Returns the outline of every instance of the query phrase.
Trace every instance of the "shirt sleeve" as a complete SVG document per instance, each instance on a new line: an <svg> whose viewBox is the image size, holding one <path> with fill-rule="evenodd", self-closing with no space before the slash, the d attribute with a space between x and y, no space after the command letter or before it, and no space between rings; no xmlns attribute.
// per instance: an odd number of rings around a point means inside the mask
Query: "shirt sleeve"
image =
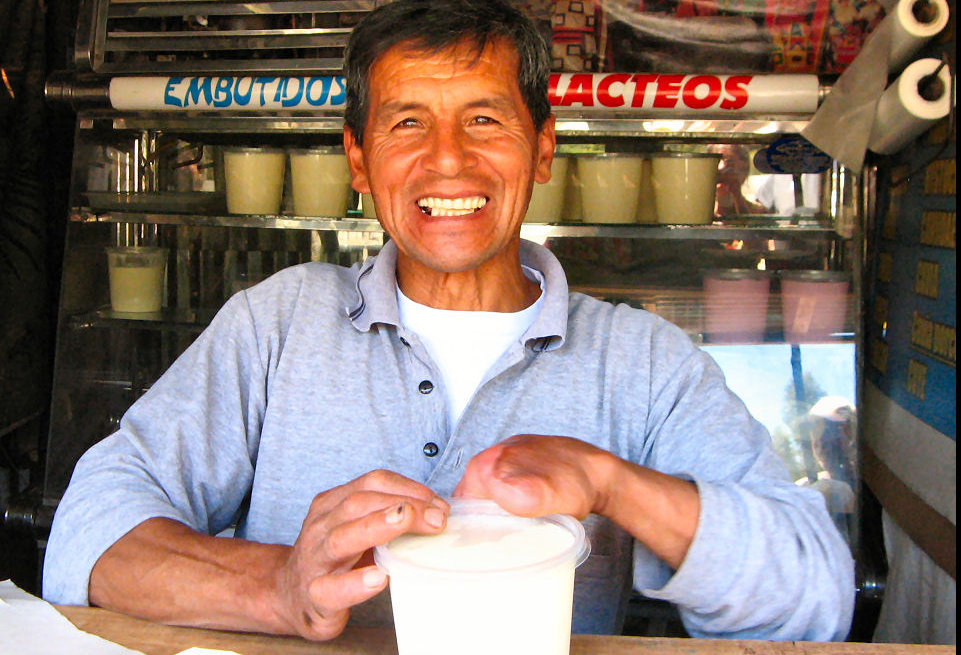
<svg viewBox="0 0 961 655"><path fill-rule="evenodd" d="M241 292L229 300L202 334L124 415L116 432L91 448L77 463L67 489L56 511L44 559L43 596L53 603L87 605L90 572L101 555L122 536L147 519L158 517L173 519L204 533L217 534L232 524L250 487L265 404L266 355L260 354L246 294Z"/></svg>
<svg viewBox="0 0 961 655"><path fill-rule="evenodd" d="M711 358L682 335L683 343L672 339L654 345L652 395L644 464L695 482L700 496L699 524L688 554L676 572L669 569L640 544L635 546L635 586L647 596L669 601L677 605L686 628L692 636L780 640L844 640L851 625L854 602L854 564L848 546L826 511L822 494L793 484L784 465L775 453L767 430L751 416L740 399L727 388L722 371Z"/></svg>

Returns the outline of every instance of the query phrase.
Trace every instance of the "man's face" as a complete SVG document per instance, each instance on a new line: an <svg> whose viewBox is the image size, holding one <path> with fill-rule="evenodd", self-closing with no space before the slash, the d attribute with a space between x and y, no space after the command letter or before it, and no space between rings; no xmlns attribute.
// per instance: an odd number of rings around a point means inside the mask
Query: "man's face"
<svg viewBox="0 0 961 655"><path fill-rule="evenodd" d="M517 56L511 47L499 42L489 45L478 59L466 46L429 54L400 45L387 51L375 63L370 73L369 108L362 147L358 145L351 130L345 130L345 143L356 191L373 193L378 218L399 249L398 268L413 267L420 274L427 272L456 273L484 266L510 265L515 262L519 232L534 181L547 182L555 141L552 117L537 133L517 83Z"/></svg>
<svg viewBox="0 0 961 655"><path fill-rule="evenodd" d="M717 178L718 183L728 186L733 190L740 188L750 174L750 165L746 152L735 145L725 145L711 150L722 155Z"/></svg>

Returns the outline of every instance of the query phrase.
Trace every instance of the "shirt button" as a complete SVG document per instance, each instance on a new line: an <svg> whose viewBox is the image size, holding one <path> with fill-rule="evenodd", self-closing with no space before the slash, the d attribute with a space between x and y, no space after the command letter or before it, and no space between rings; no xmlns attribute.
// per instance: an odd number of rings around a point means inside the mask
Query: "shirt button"
<svg viewBox="0 0 961 655"><path fill-rule="evenodd" d="M418 386L418 390L423 394L427 394L431 393L434 388L433 383L429 380L422 380Z"/></svg>
<svg viewBox="0 0 961 655"><path fill-rule="evenodd" d="M423 453L428 457L433 457L437 455L439 451L439 447L434 442L427 442L423 447Z"/></svg>

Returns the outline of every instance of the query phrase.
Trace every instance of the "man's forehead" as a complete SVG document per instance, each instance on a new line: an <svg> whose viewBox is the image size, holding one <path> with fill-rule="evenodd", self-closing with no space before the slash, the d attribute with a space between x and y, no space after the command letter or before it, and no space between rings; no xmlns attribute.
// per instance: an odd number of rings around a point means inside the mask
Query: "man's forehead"
<svg viewBox="0 0 961 655"><path fill-rule="evenodd" d="M430 59L436 61L447 60L458 67L473 68L487 57L508 56L515 65L519 62L519 56L515 47L509 40L503 37L492 37L483 42L479 40L466 37L447 45L434 47L417 40L402 41L386 49L372 63L371 68L372 74L385 59L406 59L416 62Z"/></svg>

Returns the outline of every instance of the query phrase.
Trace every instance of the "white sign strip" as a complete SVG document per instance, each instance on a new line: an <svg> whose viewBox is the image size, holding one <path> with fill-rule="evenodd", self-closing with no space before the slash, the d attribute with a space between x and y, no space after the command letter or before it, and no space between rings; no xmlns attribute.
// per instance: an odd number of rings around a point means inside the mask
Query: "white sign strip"
<svg viewBox="0 0 961 655"><path fill-rule="evenodd" d="M635 112L649 116L725 116L769 114L811 114L817 109L819 85L816 75L745 75L598 73L555 73L550 76L549 99L555 110L566 110ZM265 76L245 77L223 76L186 76L182 77L115 77L110 81L109 94L111 105L117 110L200 111L244 111L341 109L345 101L346 80L340 76Z"/></svg>
<svg viewBox="0 0 961 655"><path fill-rule="evenodd" d="M812 114L818 107L819 82L816 75L743 75L611 73L605 74L579 73L555 73L550 76L549 96L552 106L558 109L572 109L634 111L649 115L709 115L716 116L754 114Z"/></svg>

